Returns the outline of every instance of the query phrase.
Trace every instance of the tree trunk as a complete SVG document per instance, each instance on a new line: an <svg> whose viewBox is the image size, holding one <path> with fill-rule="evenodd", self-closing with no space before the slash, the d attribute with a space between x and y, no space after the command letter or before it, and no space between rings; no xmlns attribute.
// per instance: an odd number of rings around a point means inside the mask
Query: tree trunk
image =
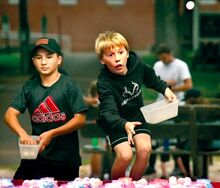
<svg viewBox="0 0 220 188"><path fill-rule="evenodd" d="M156 44L163 43L167 43L173 51L174 54L178 56L180 55L180 32L179 27L181 24L180 25L179 6L179 1L177 0L155 0L155 23L156 29L155 27L156 35Z"/></svg>
<svg viewBox="0 0 220 188"><path fill-rule="evenodd" d="M20 70L22 74L26 74L29 73L31 65L30 60L29 40L30 36L29 31L28 14L27 5L27 1L25 0L20 0L19 3L19 12L20 26L19 30L20 48L20 54L21 56L20 61L20 66L21 70Z"/></svg>

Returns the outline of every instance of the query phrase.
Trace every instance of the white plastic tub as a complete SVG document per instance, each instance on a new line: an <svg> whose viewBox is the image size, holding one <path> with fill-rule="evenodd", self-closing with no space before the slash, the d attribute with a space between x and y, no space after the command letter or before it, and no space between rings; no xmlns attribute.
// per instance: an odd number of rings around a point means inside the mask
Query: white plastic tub
<svg viewBox="0 0 220 188"><path fill-rule="evenodd" d="M147 122L151 124L155 124L169 119L174 117L178 115L178 106L179 102L180 101L176 100L173 102L169 102L166 100L161 100L145 106L141 107L140 109L146 121Z"/></svg>
<svg viewBox="0 0 220 188"><path fill-rule="evenodd" d="M39 143L35 145L31 145L21 144L20 142L20 138L19 141L19 145L20 155L22 159L36 159L39 151L40 145ZM30 136L35 140L39 139L38 138L38 136L32 136L34 135Z"/></svg>

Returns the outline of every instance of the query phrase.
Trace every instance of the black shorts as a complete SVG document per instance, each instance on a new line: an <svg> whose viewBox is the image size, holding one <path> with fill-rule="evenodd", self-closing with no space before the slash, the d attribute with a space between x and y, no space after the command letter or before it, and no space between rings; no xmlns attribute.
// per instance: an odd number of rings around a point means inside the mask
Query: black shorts
<svg viewBox="0 0 220 188"><path fill-rule="evenodd" d="M71 181L78 177L79 177L79 167L58 166L52 165L47 164L43 163L37 159L35 160L26 160L22 159L19 167L15 173L14 177L12 178L15 180L23 180L27 179L27 180L44 178L45 177L52 177L56 180L69 181Z"/></svg>
<svg viewBox="0 0 220 188"><path fill-rule="evenodd" d="M119 130L114 131L114 130L108 135L109 137L109 141L112 148L113 148L117 145L123 142L129 141L128 140L128 139L126 131L122 132L117 131ZM151 135L151 133L149 129L149 124L145 123L142 124L142 125L135 127L135 135L142 133L144 133L150 135Z"/></svg>
<svg viewBox="0 0 220 188"><path fill-rule="evenodd" d="M161 154L160 157L162 162L166 162L169 161L170 157L170 155L168 154Z"/></svg>

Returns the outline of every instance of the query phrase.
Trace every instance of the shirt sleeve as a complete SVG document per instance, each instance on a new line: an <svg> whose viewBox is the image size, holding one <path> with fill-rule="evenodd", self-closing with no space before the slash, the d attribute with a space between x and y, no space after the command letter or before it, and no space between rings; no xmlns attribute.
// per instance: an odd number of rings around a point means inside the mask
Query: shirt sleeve
<svg viewBox="0 0 220 188"><path fill-rule="evenodd" d="M179 70L182 70L180 71L181 79L184 80L192 78L191 77L191 76L188 66L185 62L181 63L180 66L181 66Z"/></svg>
<svg viewBox="0 0 220 188"><path fill-rule="evenodd" d="M14 108L19 111L19 112L24 113L27 107L28 103L25 90L25 86L23 86L19 91L15 97L10 105L10 107Z"/></svg>
<svg viewBox="0 0 220 188"><path fill-rule="evenodd" d="M100 102L100 108L98 121L97 121L101 127L103 127L106 132L110 131L115 128L120 131L123 132L125 131L124 126L127 121L124 119L120 117L116 103L113 95L110 88L107 85L98 83L97 86L98 93Z"/></svg>
<svg viewBox="0 0 220 188"><path fill-rule="evenodd" d="M73 85L68 93L68 97L70 101L70 105L73 112L73 114L81 112L89 110L88 109L88 108L85 104L83 99L83 95L81 90L78 84L77 83L73 83L75 84Z"/></svg>

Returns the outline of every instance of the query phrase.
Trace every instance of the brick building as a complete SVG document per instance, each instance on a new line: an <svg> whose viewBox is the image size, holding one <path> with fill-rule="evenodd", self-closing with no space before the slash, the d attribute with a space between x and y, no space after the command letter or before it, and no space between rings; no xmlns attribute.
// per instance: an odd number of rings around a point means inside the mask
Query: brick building
<svg viewBox="0 0 220 188"><path fill-rule="evenodd" d="M145 49L154 43L154 5L153 0L138 0L139 3L133 0L125 0L123 4L121 5L108 4L106 0L80 0L75 4L61 4L62 1L54 0L27 0L28 6L29 25L32 37L41 35L41 21L43 16L45 16L47 21L47 33L63 37L65 47L69 48L74 51L90 51L94 49L94 40L99 32L105 30L115 30L120 32L126 36L129 41L132 48L139 49ZM0 15L5 13L8 15L10 22L10 27L11 31L18 31L19 27L19 13L17 4L9 4L7 0L0 0Z"/></svg>
<svg viewBox="0 0 220 188"><path fill-rule="evenodd" d="M27 0L28 17L30 30L31 34L30 35L31 41L43 35L42 33L47 33L46 35L57 38L61 43L65 49L72 51L90 51L94 50L94 40L99 32L105 30L115 30L121 32L128 40L132 49L139 50L146 50L156 43L155 25L156 19L155 4L159 0ZM0 0L0 15L2 19L6 14L10 24L9 33L12 45L18 43L19 15L18 0ZM211 25L216 24L216 19L213 20L213 15L219 19L220 5L219 0L200 0L201 3L199 7L200 15L203 15L203 20L207 18L212 22ZM199 37L199 40L209 39L218 40L215 36L215 38L207 36L208 30L199 28L199 34L201 30L206 33L201 37ZM0 25L0 44L3 43L4 34L3 21ZM189 29L185 31L192 37L192 27L186 25ZM192 24L192 22L185 21L184 23ZM178 0L181 2L186 2L186 0Z"/></svg>

